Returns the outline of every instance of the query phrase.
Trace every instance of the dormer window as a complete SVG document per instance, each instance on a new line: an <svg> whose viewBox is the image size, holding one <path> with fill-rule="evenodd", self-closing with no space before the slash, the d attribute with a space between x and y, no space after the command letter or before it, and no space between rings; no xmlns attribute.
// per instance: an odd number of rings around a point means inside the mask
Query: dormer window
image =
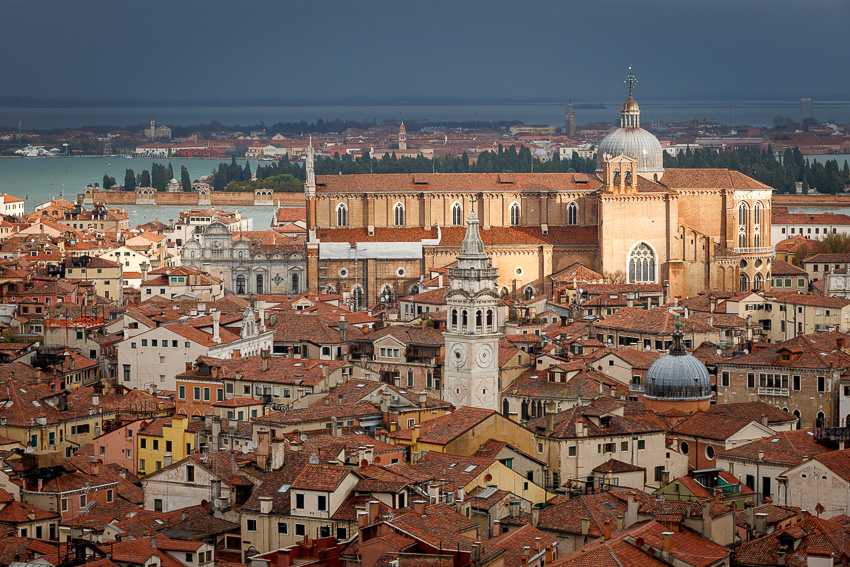
<svg viewBox="0 0 850 567"><path fill-rule="evenodd" d="M784 362L790 362L790 354L786 352L782 352L784 353L781 353L781 361Z"/></svg>
<svg viewBox="0 0 850 567"><path fill-rule="evenodd" d="M610 417L608 416L604 416L600 418L600 427L602 428L606 428L610 427Z"/></svg>

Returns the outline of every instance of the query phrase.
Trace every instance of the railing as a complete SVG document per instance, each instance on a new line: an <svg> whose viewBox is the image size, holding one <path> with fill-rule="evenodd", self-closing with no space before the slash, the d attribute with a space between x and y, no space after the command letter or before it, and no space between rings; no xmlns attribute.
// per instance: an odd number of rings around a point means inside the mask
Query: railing
<svg viewBox="0 0 850 567"><path fill-rule="evenodd" d="M637 392L641 393L644 392L644 388L643 384L639 384L631 383L629 385L629 391L632 392Z"/></svg>
<svg viewBox="0 0 850 567"><path fill-rule="evenodd" d="M748 255L751 254L771 254L775 251L773 247L767 246L769 247L739 247L734 249L735 253Z"/></svg>
<svg viewBox="0 0 850 567"><path fill-rule="evenodd" d="M758 395L773 396L790 397L790 392L788 388L778 388L758 387Z"/></svg>

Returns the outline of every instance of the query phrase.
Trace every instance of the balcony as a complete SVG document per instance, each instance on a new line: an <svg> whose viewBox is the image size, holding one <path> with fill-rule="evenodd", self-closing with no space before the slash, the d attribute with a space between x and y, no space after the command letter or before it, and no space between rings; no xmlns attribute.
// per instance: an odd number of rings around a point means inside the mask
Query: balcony
<svg viewBox="0 0 850 567"><path fill-rule="evenodd" d="M639 384L631 383L629 385L629 391L631 392L638 393L642 393L644 392L644 388L643 384Z"/></svg>
<svg viewBox="0 0 850 567"><path fill-rule="evenodd" d="M788 388L780 388L758 387L758 395L763 396L790 397L790 392Z"/></svg>
<svg viewBox="0 0 850 567"><path fill-rule="evenodd" d="M770 246L766 247L738 247L734 249L734 252L743 255L750 255L773 254L774 248Z"/></svg>

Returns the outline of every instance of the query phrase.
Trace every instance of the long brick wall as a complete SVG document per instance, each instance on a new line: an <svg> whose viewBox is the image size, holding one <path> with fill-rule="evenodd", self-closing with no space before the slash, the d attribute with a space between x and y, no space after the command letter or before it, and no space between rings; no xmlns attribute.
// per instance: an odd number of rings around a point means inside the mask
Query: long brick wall
<svg viewBox="0 0 850 567"><path fill-rule="evenodd" d="M209 204L215 206L253 206L255 202L255 196L253 192L212 192L204 197L199 193L177 193L157 192L151 196L157 205L167 205L191 207L204 206L208 204L201 199L209 199ZM115 205L131 205L136 204L138 196L134 193L128 192L108 192L98 191L84 196L80 194L80 201L85 198L88 203L89 198L92 204ZM279 202L282 207L305 207L305 198L303 193L274 193L270 200L273 205Z"/></svg>

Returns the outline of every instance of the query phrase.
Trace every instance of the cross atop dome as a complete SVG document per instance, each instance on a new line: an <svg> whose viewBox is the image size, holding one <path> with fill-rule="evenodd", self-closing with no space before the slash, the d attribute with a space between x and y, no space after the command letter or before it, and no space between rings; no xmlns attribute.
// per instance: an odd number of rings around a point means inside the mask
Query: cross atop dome
<svg viewBox="0 0 850 567"><path fill-rule="evenodd" d="M637 84L638 82L632 72L632 67L628 66L629 74L624 82L629 85L629 95L631 98L633 89Z"/></svg>

